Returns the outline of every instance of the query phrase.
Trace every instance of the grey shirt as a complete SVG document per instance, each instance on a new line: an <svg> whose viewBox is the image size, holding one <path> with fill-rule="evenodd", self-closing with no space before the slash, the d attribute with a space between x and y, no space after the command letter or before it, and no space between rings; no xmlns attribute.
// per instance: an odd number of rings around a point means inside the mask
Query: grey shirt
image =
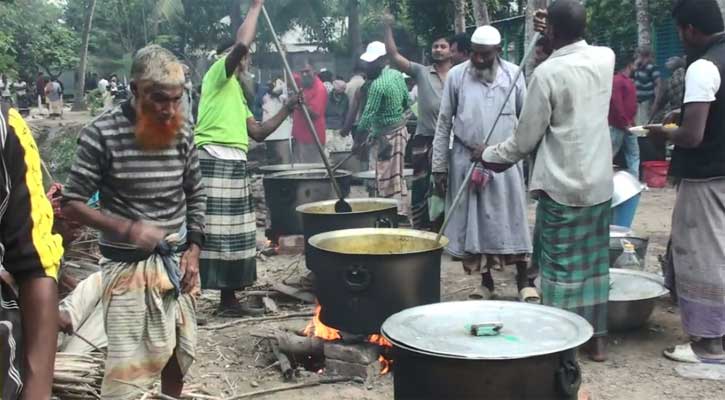
<svg viewBox="0 0 725 400"><path fill-rule="evenodd" d="M573 207L588 207L603 203L611 199L613 190L612 152L608 121L615 57L610 48L590 46L584 40L556 50L550 58L536 69L531 80L517 129L513 137L495 146L487 148L483 155L483 160L492 163L514 164L535 151L536 155L529 191L545 193L558 203Z"/></svg>
<svg viewBox="0 0 725 400"><path fill-rule="evenodd" d="M433 66L425 66L411 61L410 66L411 74L417 85L418 89L418 122L416 131L416 135L431 136L435 135L437 120L440 108L444 82Z"/></svg>

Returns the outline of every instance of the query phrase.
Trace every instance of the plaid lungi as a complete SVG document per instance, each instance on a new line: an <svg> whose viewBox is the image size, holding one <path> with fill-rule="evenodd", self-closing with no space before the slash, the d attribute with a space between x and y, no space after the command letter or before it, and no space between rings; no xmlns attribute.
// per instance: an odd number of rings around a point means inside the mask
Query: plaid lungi
<svg viewBox="0 0 725 400"><path fill-rule="evenodd" d="M610 209L611 201L591 207L571 207L562 205L543 195L538 203L534 236L534 252L532 261L539 270L541 278L542 303L573 312L585 318L594 327L594 336L602 336L607 334L607 306L609 295L609 239Z"/></svg>
<svg viewBox="0 0 725 400"><path fill-rule="evenodd" d="M238 290L251 284L256 280L256 217L247 172L247 161L241 161L216 159L203 150L198 151L207 200L205 242L200 257L200 268L202 289L229 289Z"/></svg>
<svg viewBox="0 0 725 400"><path fill-rule="evenodd" d="M412 157L414 176L412 187L411 205L412 214L411 218L414 228L422 230L428 230L431 226L431 222L429 216L429 205L428 201L431 194L431 156L433 136L423 136L417 135L412 140Z"/></svg>
<svg viewBox="0 0 725 400"><path fill-rule="evenodd" d="M407 128L404 124L402 126L395 128L391 131L376 138L373 153L377 155L375 162L377 192L380 197L398 200L398 211L400 215L409 216L410 205L407 186L404 177L404 158L409 135Z"/></svg>

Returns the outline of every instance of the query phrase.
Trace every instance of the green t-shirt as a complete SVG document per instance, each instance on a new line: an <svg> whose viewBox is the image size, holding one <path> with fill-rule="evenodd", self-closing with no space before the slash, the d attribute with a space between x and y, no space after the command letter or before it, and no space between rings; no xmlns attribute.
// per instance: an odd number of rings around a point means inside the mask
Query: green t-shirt
<svg viewBox="0 0 725 400"><path fill-rule="evenodd" d="M215 62L203 78L202 87L195 138L196 144L200 148L208 144L222 145L241 149L246 152L248 148L248 142L247 119L253 116L247 104L240 84L236 76L227 77L225 65L226 56Z"/></svg>

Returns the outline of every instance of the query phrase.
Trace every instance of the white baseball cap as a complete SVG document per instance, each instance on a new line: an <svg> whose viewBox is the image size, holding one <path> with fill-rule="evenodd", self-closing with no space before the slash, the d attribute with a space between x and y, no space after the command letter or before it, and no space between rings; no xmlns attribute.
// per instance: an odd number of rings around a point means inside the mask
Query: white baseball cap
<svg viewBox="0 0 725 400"><path fill-rule="evenodd" d="M501 35L499 31L494 27L490 25L482 26L477 28L472 36L471 41L472 44L481 45L496 46L501 44Z"/></svg>
<svg viewBox="0 0 725 400"><path fill-rule="evenodd" d="M387 54L385 46L382 42L375 41L370 43L369 43L366 49L366 52L361 55L360 59L366 62L373 62Z"/></svg>

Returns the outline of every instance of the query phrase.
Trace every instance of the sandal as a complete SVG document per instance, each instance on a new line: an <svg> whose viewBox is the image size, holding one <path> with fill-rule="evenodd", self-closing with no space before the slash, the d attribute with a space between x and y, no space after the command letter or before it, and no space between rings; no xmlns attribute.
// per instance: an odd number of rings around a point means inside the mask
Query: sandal
<svg viewBox="0 0 725 400"><path fill-rule="evenodd" d="M521 302L533 304L540 304L541 300L537 290L532 287L525 287L519 291L519 301Z"/></svg>
<svg viewBox="0 0 725 400"><path fill-rule="evenodd" d="M479 286L470 293L468 297L469 300L489 300L493 299L494 295L493 291L483 286Z"/></svg>
<svg viewBox="0 0 725 400"><path fill-rule="evenodd" d="M691 343L680 345L664 350L664 356L669 359L674 361L683 363L700 364L704 363L709 364L725 364L725 357L715 358L705 358L697 355L692 348Z"/></svg>

